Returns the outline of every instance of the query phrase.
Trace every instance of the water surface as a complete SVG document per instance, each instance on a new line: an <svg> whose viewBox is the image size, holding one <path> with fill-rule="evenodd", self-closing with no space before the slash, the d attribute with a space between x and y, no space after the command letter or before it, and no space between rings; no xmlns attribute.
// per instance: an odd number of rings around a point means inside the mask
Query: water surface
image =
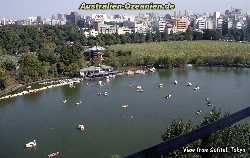
<svg viewBox="0 0 250 158"><path fill-rule="evenodd" d="M198 124L202 116L196 116L195 111L202 110L204 114L212 109L205 105L204 97L209 97L214 104L224 112L235 112L249 106L250 100L250 69L220 68L195 68L185 70L179 69L162 71L145 75L126 76L118 77L109 84L102 87L97 86L97 81L90 81L85 81L73 88L67 86L51 89L41 92L34 96L23 96L12 100L0 102L0 158L46 158L47 154L58 151L62 153L62 157L67 158L109 158L113 154L125 155L148 147L161 141L161 134L171 121L180 119L191 120ZM36 138L39 145L35 151L24 151L24 144ZM185 81L190 81L195 85L199 85L202 89L198 92L194 92L191 87L184 86ZM86 132L82 133L76 129L77 125L83 122L86 127ZM141 93L136 92L135 85L142 85L145 91ZM111 96L97 96L96 92L109 92ZM162 98L170 93L174 96L168 102ZM173 80L179 80L178 86L173 85ZM129 105L126 111L121 106L126 104ZM161 83L165 84L164 88L157 87ZM75 103L80 101L83 101L78 107ZM63 101L66 97L68 101L65 105Z"/></svg>

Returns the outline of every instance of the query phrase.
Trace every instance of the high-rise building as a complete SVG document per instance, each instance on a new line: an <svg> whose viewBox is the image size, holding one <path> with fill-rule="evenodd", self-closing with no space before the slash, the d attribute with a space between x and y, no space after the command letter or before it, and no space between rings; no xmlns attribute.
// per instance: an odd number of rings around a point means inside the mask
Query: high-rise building
<svg viewBox="0 0 250 158"><path fill-rule="evenodd" d="M81 17L77 12L71 12L71 14L70 15L66 15L66 24L75 25L77 25Z"/></svg>
<svg viewBox="0 0 250 158"><path fill-rule="evenodd" d="M107 14L92 14L92 19L96 22L102 22L107 21Z"/></svg>
<svg viewBox="0 0 250 158"><path fill-rule="evenodd" d="M235 28L238 29L242 29L243 28L243 24L239 21L235 23Z"/></svg>
<svg viewBox="0 0 250 158"><path fill-rule="evenodd" d="M180 17L182 18L177 18L175 24L177 28L178 31L181 32L185 32L187 30L188 26L188 21L186 17Z"/></svg>
<svg viewBox="0 0 250 158"><path fill-rule="evenodd" d="M219 13L221 12L214 12L214 16L213 16L215 23L214 22L215 26L214 26L217 30L218 28L218 19L219 19L221 14Z"/></svg>
<svg viewBox="0 0 250 158"><path fill-rule="evenodd" d="M246 21L246 26L247 24L246 29L246 36L248 37L246 37L249 42L250 40L250 16L247 16Z"/></svg>
<svg viewBox="0 0 250 158"><path fill-rule="evenodd" d="M216 22L217 24L216 25L216 29L222 31L223 25L223 18L219 17L221 18L218 18Z"/></svg>
<svg viewBox="0 0 250 158"><path fill-rule="evenodd" d="M35 16L31 16L33 17L28 17L29 25L36 25L37 23L37 17Z"/></svg>
<svg viewBox="0 0 250 158"><path fill-rule="evenodd" d="M232 29L233 27L233 20L229 19L228 22L228 29Z"/></svg>
<svg viewBox="0 0 250 158"><path fill-rule="evenodd" d="M214 26L216 25L214 24L215 22L211 19L207 19L206 22L206 29L212 30L216 28Z"/></svg>
<svg viewBox="0 0 250 158"><path fill-rule="evenodd" d="M3 18L3 20L2 25L5 26L6 24L6 18Z"/></svg>
<svg viewBox="0 0 250 158"><path fill-rule="evenodd" d="M214 12L214 18L217 19L221 16L220 12Z"/></svg>
<svg viewBox="0 0 250 158"><path fill-rule="evenodd" d="M198 29L203 30L207 29L206 22L206 18L202 17L203 18L199 18L195 21L197 21L197 25Z"/></svg>
<svg viewBox="0 0 250 158"><path fill-rule="evenodd" d="M165 32L166 28L166 21L161 19L162 20L159 20L158 24L158 28L159 32Z"/></svg>

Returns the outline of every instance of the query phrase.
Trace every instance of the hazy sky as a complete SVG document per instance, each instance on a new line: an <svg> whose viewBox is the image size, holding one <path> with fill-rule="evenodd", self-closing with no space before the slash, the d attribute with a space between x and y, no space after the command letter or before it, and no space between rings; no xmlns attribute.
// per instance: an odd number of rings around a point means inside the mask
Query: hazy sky
<svg viewBox="0 0 250 158"><path fill-rule="evenodd" d="M155 0L157 1L151 0L84 0L27 0L1 0L0 7L0 18L6 17L7 18L11 18L18 19L27 17L32 16L36 16L40 15L43 17L49 17L53 14L62 13L68 13L71 11L77 11L79 6L81 2L86 2L90 3L97 2L112 2L116 3L121 2L133 2L138 3L138 2L142 3L148 2L146 3L153 2L160 2L164 3L168 2L168 0ZM240 8L246 11L250 12L250 0L169 0L171 2L176 3L176 11L180 10L184 11L186 9L198 13L218 11L223 11L223 12L231 7ZM80 11L81 14L91 14L97 12L103 12L105 11L100 11ZM123 10L117 10L116 13L125 13L130 14L135 13L130 11L126 12ZM115 12L110 12L113 13Z"/></svg>

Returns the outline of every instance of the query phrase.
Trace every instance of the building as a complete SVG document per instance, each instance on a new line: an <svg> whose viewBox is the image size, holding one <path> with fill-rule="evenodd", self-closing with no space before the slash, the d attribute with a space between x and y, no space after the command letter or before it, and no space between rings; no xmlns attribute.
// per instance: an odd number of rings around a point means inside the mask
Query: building
<svg viewBox="0 0 250 158"><path fill-rule="evenodd" d="M70 15L66 15L66 24L73 25L77 25L81 17L77 12L71 12L71 14Z"/></svg>
<svg viewBox="0 0 250 158"><path fill-rule="evenodd" d="M218 18L216 22L217 22L216 27L217 30L222 31L223 25L223 18L219 17L221 18Z"/></svg>
<svg viewBox="0 0 250 158"><path fill-rule="evenodd" d="M1 23L4 27L6 24L6 18L3 18L1 22Z"/></svg>
<svg viewBox="0 0 250 158"><path fill-rule="evenodd" d="M233 27L233 21L234 20L230 19L226 22L228 22L228 29L232 29Z"/></svg>
<svg viewBox="0 0 250 158"><path fill-rule="evenodd" d="M29 25L37 25L38 21L37 22L37 17L33 16L34 17L28 17Z"/></svg>
<svg viewBox="0 0 250 158"><path fill-rule="evenodd" d="M130 20L131 19L124 21L123 23L123 27L125 27L131 29L133 32L135 29L135 22Z"/></svg>
<svg viewBox="0 0 250 158"><path fill-rule="evenodd" d="M176 25L171 24L167 24L166 27L166 32L169 34L174 34L178 32L177 29Z"/></svg>
<svg viewBox="0 0 250 158"><path fill-rule="evenodd" d="M128 34L132 33L132 29L125 27L118 27L117 30L117 34L121 35Z"/></svg>
<svg viewBox="0 0 250 158"><path fill-rule="evenodd" d="M220 12L214 12L214 19L218 19L221 15Z"/></svg>
<svg viewBox="0 0 250 158"><path fill-rule="evenodd" d="M97 67L93 66L92 66L85 68L84 68L80 70L80 76L85 77L92 78L99 77L103 77L107 76L114 75L118 72L114 71L113 67L104 65L101 65Z"/></svg>
<svg viewBox="0 0 250 158"><path fill-rule="evenodd" d="M105 48L98 46L94 46L94 47L87 49L84 53L85 59L89 61L98 60L103 60L103 56L104 54Z"/></svg>
<svg viewBox="0 0 250 158"><path fill-rule="evenodd" d="M243 24L242 23L238 21L237 23L236 21L235 28L238 29L242 29L243 28Z"/></svg>
<svg viewBox="0 0 250 158"><path fill-rule="evenodd" d="M202 17L200 18L199 18L195 21L197 21L197 28L201 30L203 30L207 29L207 23L206 18Z"/></svg>
<svg viewBox="0 0 250 158"><path fill-rule="evenodd" d="M186 31L188 27L188 22L187 18L183 17L179 18L178 17L175 21L175 24L177 28L178 33L179 32L186 32Z"/></svg>
<svg viewBox="0 0 250 158"><path fill-rule="evenodd" d="M211 30L215 29L215 26L214 28L215 24L214 20L210 19L207 19L206 22L206 29Z"/></svg>
<svg viewBox="0 0 250 158"><path fill-rule="evenodd" d="M166 24L167 24L165 20L159 20L158 25L158 31L161 32L165 32L166 30Z"/></svg>
<svg viewBox="0 0 250 158"><path fill-rule="evenodd" d="M146 23L142 22L137 22L135 23L134 32L137 33L144 33L144 34L150 31L150 29Z"/></svg>
<svg viewBox="0 0 250 158"><path fill-rule="evenodd" d="M99 33L97 33L99 32L93 29L91 29L87 31L83 31L85 32L83 33L86 38L87 36L87 38L91 36L94 37L98 36Z"/></svg>
<svg viewBox="0 0 250 158"><path fill-rule="evenodd" d="M96 22L101 22L108 21L107 15L105 14L92 14L92 19Z"/></svg>
<svg viewBox="0 0 250 158"><path fill-rule="evenodd" d="M115 24L107 24L103 23L105 24L101 23L98 23L98 32L102 34L115 34L117 31L117 25Z"/></svg>
<svg viewBox="0 0 250 158"><path fill-rule="evenodd" d="M214 24L214 28L219 30L218 26L219 27L221 27L217 25L220 25L217 23L221 21L217 19L220 19L221 17L221 16L220 12L214 12L213 18L215 22Z"/></svg>

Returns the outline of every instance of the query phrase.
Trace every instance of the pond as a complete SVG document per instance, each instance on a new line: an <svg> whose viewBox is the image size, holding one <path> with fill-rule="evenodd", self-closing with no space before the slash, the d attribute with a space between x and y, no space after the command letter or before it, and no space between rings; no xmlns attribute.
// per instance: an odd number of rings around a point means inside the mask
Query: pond
<svg viewBox="0 0 250 158"><path fill-rule="evenodd" d="M223 113L230 112L235 112L249 106L250 102L250 69L222 68L213 68L201 67L196 68L163 70L157 72L144 75L126 76L119 76L103 86L99 86L97 81L84 81L72 88L68 86L60 87L42 91L35 95L20 96L15 99L0 102L0 158L45 158L50 153L59 151L64 158L80 157L93 158L110 158L112 154L118 154L123 156L143 149L161 142L161 134L173 120L190 120L195 123L199 123L204 115L213 109L207 106L204 98L208 97L218 110L220 108ZM36 149L28 151L24 149L24 145L36 138L38 144ZM85 131L82 132L76 128L81 123L85 125ZM144 92L137 92L135 87L139 85L143 86ZM196 92L193 89L195 85L200 85L200 90ZM189 87L185 85L187 81L192 82L193 86ZM173 94L169 100L164 99L167 94ZM96 95L100 93L109 92L108 96ZM195 114L198 110L202 111L201 115ZM177 85L172 84L174 80L178 81ZM159 84L163 84L163 88L159 88ZM121 107L125 105L129 106L127 108ZM66 103L62 102L67 99Z"/></svg>

